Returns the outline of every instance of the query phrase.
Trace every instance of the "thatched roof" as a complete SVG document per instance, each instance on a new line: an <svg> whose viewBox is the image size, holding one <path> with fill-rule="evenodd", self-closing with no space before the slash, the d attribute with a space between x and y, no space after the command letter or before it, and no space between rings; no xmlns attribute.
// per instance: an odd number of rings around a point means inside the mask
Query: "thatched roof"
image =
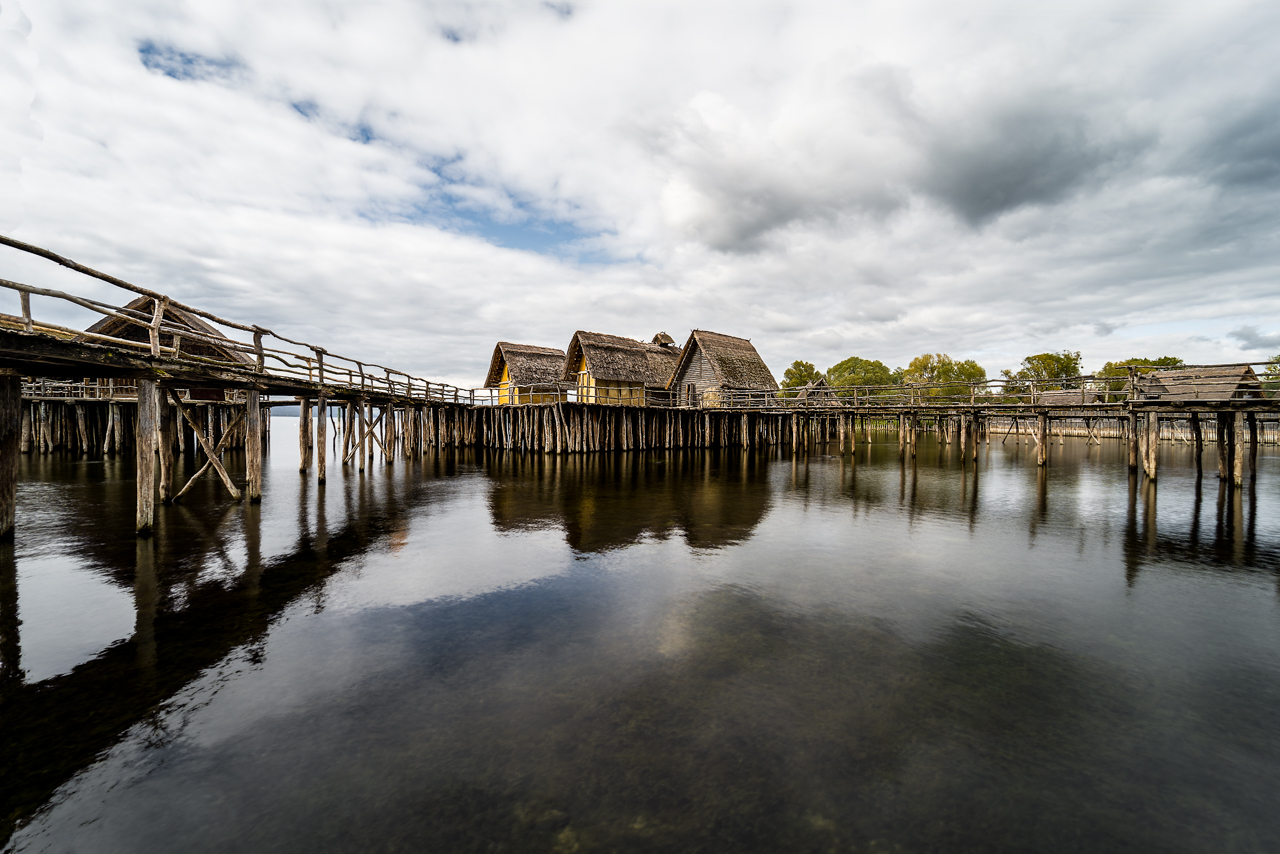
<svg viewBox="0 0 1280 854"><path fill-rule="evenodd" d="M703 330L693 330L684 348L678 365L668 382L668 388L691 358L695 350L701 350L707 357L715 373L720 388L742 390L778 390L777 382L749 340Z"/></svg>
<svg viewBox="0 0 1280 854"><path fill-rule="evenodd" d="M617 336L578 330L571 341L562 366L561 378L566 381L574 381L579 362L585 356L588 371L597 380L643 384L652 388L665 388L680 354L679 348Z"/></svg>
<svg viewBox="0 0 1280 854"><path fill-rule="evenodd" d="M149 330L144 326L115 317L107 316L86 329L88 332L130 341L149 342ZM254 360L246 353L239 350L225 348L195 340L182 340L181 353L238 362L244 364L253 364ZM210 338L227 339L224 334L197 316L171 305L166 307L164 319L167 325L185 327ZM145 315L149 320L154 311L154 302L152 298L143 296L135 299L126 305L125 309ZM167 347L173 346L173 334L164 331L161 335L161 345Z"/></svg>
<svg viewBox="0 0 1280 854"><path fill-rule="evenodd" d="M680 359L681 349L673 344L652 343L643 345L647 354L648 367L645 386L655 389L665 389L674 373ZM669 341L671 336L666 336Z"/></svg>
<svg viewBox="0 0 1280 854"><path fill-rule="evenodd" d="M485 384L486 388L497 387L501 383L504 364L508 371L512 384L519 387L556 384L560 383L565 357L564 351L553 348L503 342L499 342L495 348L488 371Z"/></svg>
<svg viewBox="0 0 1280 854"><path fill-rule="evenodd" d="M1261 384L1252 368L1247 364L1159 371L1143 374L1138 379L1138 388L1144 398L1164 401L1215 400L1226 400L1236 398L1261 398L1263 394Z"/></svg>
<svg viewBox="0 0 1280 854"><path fill-rule="evenodd" d="M1062 389L1041 392L1037 399L1039 404L1050 406L1065 406L1096 403L1100 401L1104 393L1096 390L1088 389Z"/></svg>

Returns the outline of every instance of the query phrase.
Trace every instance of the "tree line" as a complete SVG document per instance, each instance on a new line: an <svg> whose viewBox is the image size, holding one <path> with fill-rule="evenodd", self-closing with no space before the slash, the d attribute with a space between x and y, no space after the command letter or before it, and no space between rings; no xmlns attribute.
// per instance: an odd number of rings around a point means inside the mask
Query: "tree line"
<svg viewBox="0 0 1280 854"><path fill-rule="evenodd" d="M957 360L944 353L926 353L916 357L905 367L890 368L881 361L852 356L841 361L822 372L809 362L796 360L785 371L780 385L785 389L793 389L822 381L833 387L881 387L884 394L891 394L899 387L919 384L934 386L928 393L937 396L961 395L974 383L982 383L988 380L987 371L974 360ZM1083 375L1081 352L1065 350L1026 356L1017 370L1000 371L1005 393L1023 393L1034 385L1041 390L1051 390L1066 387L1065 381ZM1185 361L1178 357L1164 356L1155 358L1133 358L1107 363L1094 376L1115 378L1113 390L1119 390L1133 368L1143 372L1184 367ZM1280 388L1280 354L1269 360L1263 379L1268 389Z"/></svg>

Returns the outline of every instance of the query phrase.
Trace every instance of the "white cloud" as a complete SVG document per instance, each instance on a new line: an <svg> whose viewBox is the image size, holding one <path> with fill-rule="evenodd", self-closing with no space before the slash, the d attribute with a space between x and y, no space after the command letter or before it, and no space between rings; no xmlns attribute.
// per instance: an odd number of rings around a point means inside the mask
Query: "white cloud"
<svg viewBox="0 0 1280 854"><path fill-rule="evenodd" d="M29 34L11 1L0 15L7 54L0 64L0 225L6 232L219 312L321 343L330 349L466 385L478 384L496 339L563 345L578 327L639 336L707 327L751 337L778 374L796 357L825 366L853 354L899 364L926 350L977 358L993 373L1036 351L1079 348L1089 364L1165 350L1190 360L1218 361L1261 339L1238 334L1280 308L1276 222L1280 172L1273 136L1280 81L1271 58L1278 13L1252 4L991 4L384 2L361 3L117 2L96 12L62 0L31 4ZM64 274L4 252L0 275L67 287Z"/></svg>

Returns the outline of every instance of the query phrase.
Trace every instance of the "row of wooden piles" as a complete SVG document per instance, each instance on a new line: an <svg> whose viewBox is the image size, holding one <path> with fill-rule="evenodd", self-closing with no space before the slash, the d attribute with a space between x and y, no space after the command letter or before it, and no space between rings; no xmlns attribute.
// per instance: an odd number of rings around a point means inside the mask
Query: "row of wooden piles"
<svg viewBox="0 0 1280 854"><path fill-rule="evenodd" d="M76 402L23 400L21 404L21 418L19 438L20 454L49 454L61 450L93 457L128 453L134 449L137 426L137 404L129 401L86 401ZM245 405L186 402L187 406L204 435L216 446L229 434L223 449L242 449L246 446L247 434L243 416ZM187 453L199 450L194 426L184 418L172 438L175 453ZM263 420L264 442L269 422Z"/></svg>
<svg viewBox="0 0 1280 854"><path fill-rule="evenodd" d="M299 424L300 471L307 472L315 465L320 483L327 478L329 436L342 465L354 465L362 472L379 450L385 463L424 456L429 448L457 447L477 444L484 426L479 411L458 405L412 405L378 404L363 400L322 402L301 398Z"/></svg>

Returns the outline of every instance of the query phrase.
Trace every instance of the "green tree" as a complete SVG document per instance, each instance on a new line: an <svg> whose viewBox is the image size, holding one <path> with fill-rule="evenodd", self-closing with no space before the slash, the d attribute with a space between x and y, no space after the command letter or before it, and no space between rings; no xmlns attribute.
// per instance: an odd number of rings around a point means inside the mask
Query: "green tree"
<svg viewBox="0 0 1280 854"><path fill-rule="evenodd" d="M925 394L932 396L968 396L971 383L984 382L987 378L986 371L973 360L956 361L946 354L930 354L926 353L913 359L906 369L902 369L902 382L909 384L929 384L934 386L925 390Z"/></svg>
<svg viewBox="0 0 1280 854"><path fill-rule="evenodd" d="M885 364L877 360L870 360L852 356L831 367L825 374L829 384L836 387L861 386L887 386L893 384L892 372Z"/></svg>
<svg viewBox="0 0 1280 854"><path fill-rule="evenodd" d="M1050 390L1061 389L1069 386L1064 381L1081 375L1081 355L1079 351L1069 351L1065 350L1059 353L1044 353L1025 357L1019 370L1015 372L1005 369L1000 372L1005 379L1005 392L1010 393L1022 393L1028 390L1033 382L1039 390Z"/></svg>
<svg viewBox="0 0 1280 854"><path fill-rule="evenodd" d="M1269 359L1265 367L1265 373L1261 378L1264 382L1264 389L1273 392L1273 397L1275 391L1280 388L1280 354Z"/></svg>
<svg viewBox="0 0 1280 854"><path fill-rule="evenodd" d="M1185 364L1182 359L1170 356L1165 356L1153 359L1147 358L1134 358L1113 362L1107 362L1099 372L1099 376L1116 377L1128 377L1128 367L1133 366L1141 369L1145 367L1144 373L1150 370L1179 368Z"/></svg>
<svg viewBox="0 0 1280 854"><path fill-rule="evenodd" d="M799 360L793 362L791 366L785 370L781 387L786 388L793 388L802 387L812 381L823 379L823 375L818 371L812 363Z"/></svg>

